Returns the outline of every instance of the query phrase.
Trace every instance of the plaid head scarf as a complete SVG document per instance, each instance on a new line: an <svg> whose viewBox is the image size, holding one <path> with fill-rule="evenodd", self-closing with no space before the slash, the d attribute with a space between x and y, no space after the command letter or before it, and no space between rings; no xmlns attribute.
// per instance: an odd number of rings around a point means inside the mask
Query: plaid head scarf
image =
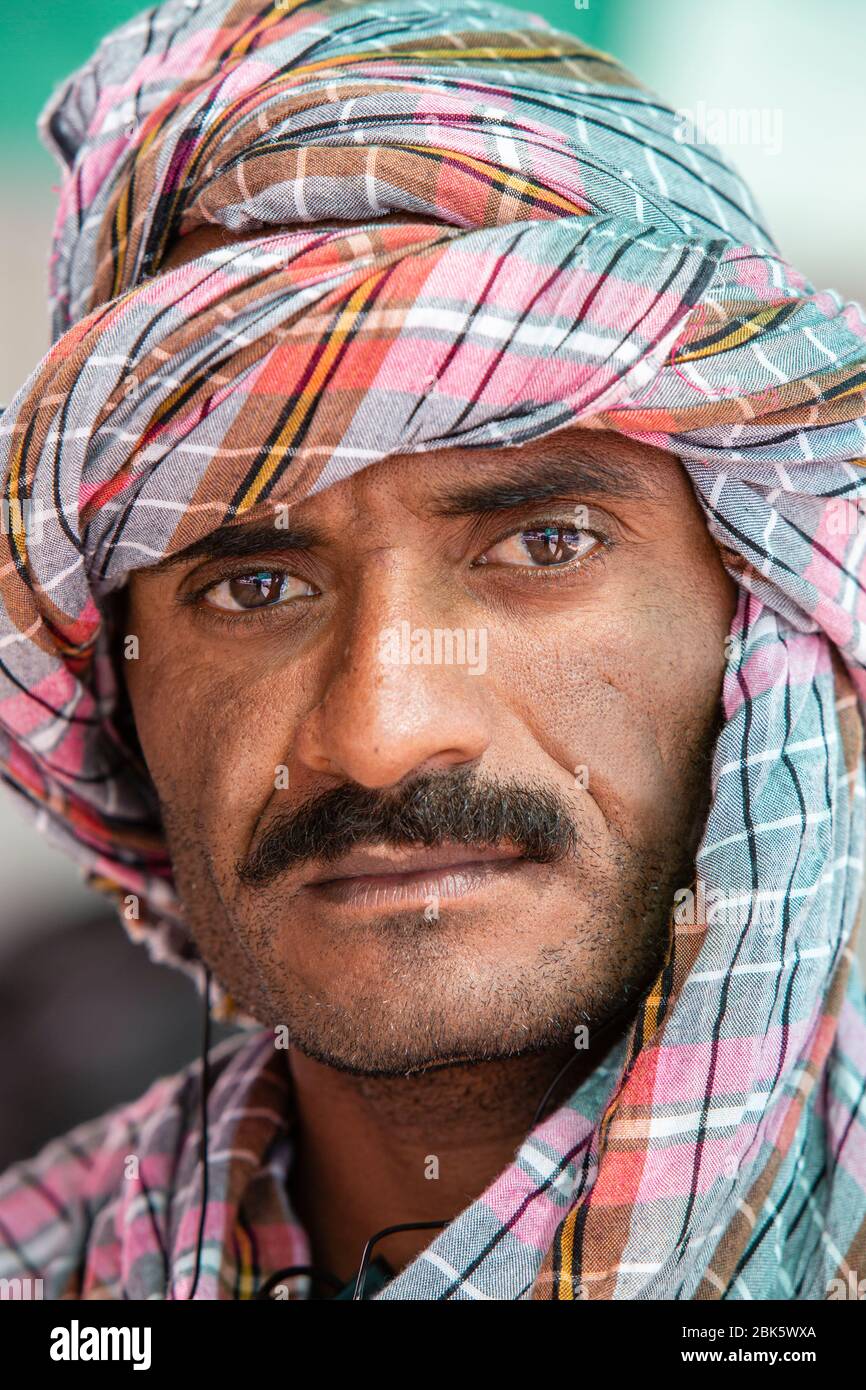
<svg viewBox="0 0 866 1390"><path fill-rule="evenodd" d="M781 257L739 175L613 59L525 14L482 0L286 0L170 0L113 33L48 105L40 129L65 169L50 272L55 343L0 419L4 525L0 541L0 762L5 780L49 835L73 852L96 883L138 906L129 927L158 957L198 968L162 839L154 789L120 724L105 601L131 574L227 523L259 519L384 458L453 446L514 446L569 425L617 431L679 457L740 593L723 682L724 725L713 758L711 808L698 855L695 903L674 908L669 955L626 1036L563 1107L533 1131L506 1172L378 1296L385 1298L827 1298L833 1281L866 1274L866 1013L853 944L861 912L864 841L862 713L866 692L866 321L860 307L813 287ZM177 1151L177 1091L162 1084L133 1116L154 1203L142 1217L143 1186L118 1183L114 1157L131 1141L121 1122L83 1132L101 1159L89 1195L103 1211L86 1290L114 1296L181 1297L203 1194L193 1178L171 1185L159 1157ZM248 1297L268 1270L297 1258L297 1231L272 1180L283 1139L261 1117L277 1085L272 1043L259 1032L221 1072L211 1107L215 1134L238 1112L262 1168L241 1178L225 1157L212 1171L200 1297ZM211 222L247 236L157 275L174 239ZM21 1215L21 1182L7 1186L0 1213L20 1249L36 1250L48 1227ZM173 1205L170 1277L155 1254L153 1212ZM62 1162L52 1151L38 1173L63 1206Z"/></svg>

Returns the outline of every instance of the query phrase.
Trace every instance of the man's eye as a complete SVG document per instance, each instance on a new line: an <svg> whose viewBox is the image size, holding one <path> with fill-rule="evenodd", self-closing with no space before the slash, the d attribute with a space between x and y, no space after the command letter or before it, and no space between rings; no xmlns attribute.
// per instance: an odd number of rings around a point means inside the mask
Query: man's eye
<svg viewBox="0 0 866 1390"><path fill-rule="evenodd" d="M560 567L584 559L602 543L598 536L588 531L566 526L549 525L522 529L496 543L486 551L477 563L542 568Z"/></svg>
<svg viewBox="0 0 866 1390"><path fill-rule="evenodd" d="M314 595L316 591L308 582L281 571L265 569L243 574L222 581L205 591L201 596L208 605L227 611L247 611L275 606L296 598Z"/></svg>

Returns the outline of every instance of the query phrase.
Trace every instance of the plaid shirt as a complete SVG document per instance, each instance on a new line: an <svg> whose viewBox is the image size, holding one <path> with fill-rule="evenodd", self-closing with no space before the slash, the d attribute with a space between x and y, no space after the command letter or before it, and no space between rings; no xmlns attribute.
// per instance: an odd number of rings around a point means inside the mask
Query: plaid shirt
<svg viewBox="0 0 866 1390"><path fill-rule="evenodd" d="M136 1103L118 1108L49 1144L33 1161L16 1165L0 1179L0 1277L42 1277L45 1298L188 1298L193 1286L204 1177L200 1159L200 1063L155 1083ZM276 1048L270 1031L228 1038L210 1053L209 1148L205 1234L196 1299L250 1299L278 1270L311 1263L308 1239L290 1205L289 1184L292 1156L292 1090L285 1052ZM591 1131L591 1111L614 1078L607 1062L594 1072L590 1086L533 1131L514 1161L483 1195L377 1296L387 1298L527 1298L544 1254L577 1189L581 1165L577 1160ZM301 1274L283 1281L288 1298L307 1296L309 1279Z"/></svg>

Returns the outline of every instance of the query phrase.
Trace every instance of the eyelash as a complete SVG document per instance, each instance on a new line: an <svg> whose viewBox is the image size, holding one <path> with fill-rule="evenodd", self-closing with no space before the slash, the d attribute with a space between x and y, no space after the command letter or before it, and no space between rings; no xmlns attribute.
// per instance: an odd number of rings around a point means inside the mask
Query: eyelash
<svg viewBox="0 0 866 1390"><path fill-rule="evenodd" d="M593 527L578 527L568 518L553 516L529 520L518 527L512 526L486 543L485 551L514 536L525 532L555 527L564 531L570 530L592 536L599 544L600 548L581 558L560 565L547 567L485 566L473 560L471 568L518 572L523 579L531 578L532 582L551 583L566 583L590 565L596 566L605 563L608 551L616 544L610 536ZM244 612L225 610L203 602L204 595L222 583L240 578L252 572L248 565L222 574L182 596L180 602L202 615L206 609L207 620L236 625L239 619L247 626L268 622L274 610L288 605L274 604ZM277 574L289 574L275 565L269 572ZM256 567L259 571L268 569L266 562ZM317 596L309 595L300 597L313 598Z"/></svg>
<svg viewBox="0 0 866 1390"><path fill-rule="evenodd" d="M192 608L194 616L210 623L225 624L236 628L239 620L248 628L269 623L275 610L286 606L286 604L275 604L250 609L245 612L221 609L204 601L204 596L220 584L243 577L253 572L248 565L237 570L223 573L179 598L182 605ZM274 574L289 574L277 565L270 566L265 562L255 567L258 572L267 571ZM316 597L318 595L304 595L292 601L293 605Z"/></svg>
<svg viewBox="0 0 866 1390"><path fill-rule="evenodd" d="M582 534L591 536L599 542L600 548L583 557L561 565L534 567L502 566L500 570L520 574L522 578L531 577L532 581L550 583L567 582L569 577L587 568L589 564L603 563L609 550L616 544L611 536L592 526L577 526L568 518L553 516L529 520L516 528L512 526L486 544L485 552L512 536L531 531L555 528L566 532L570 530ZM475 561L472 568L487 569L487 565L480 565Z"/></svg>

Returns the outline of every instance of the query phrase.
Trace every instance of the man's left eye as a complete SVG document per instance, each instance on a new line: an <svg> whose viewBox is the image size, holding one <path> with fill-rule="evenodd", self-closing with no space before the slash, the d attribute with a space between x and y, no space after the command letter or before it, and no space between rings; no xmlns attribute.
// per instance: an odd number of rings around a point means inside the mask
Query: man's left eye
<svg viewBox="0 0 866 1390"><path fill-rule="evenodd" d="M601 543L599 537L588 531L566 526L551 525L539 527L523 528L498 542L488 549L477 563L542 568L561 566L584 559Z"/></svg>
<svg viewBox="0 0 866 1390"><path fill-rule="evenodd" d="M256 610L276 606L298 597L313 596L317 591L306 581L281 571L265 569L243 574L221 581L204 592L201 597L211 606L226 611L238 612Z"/></svg>

